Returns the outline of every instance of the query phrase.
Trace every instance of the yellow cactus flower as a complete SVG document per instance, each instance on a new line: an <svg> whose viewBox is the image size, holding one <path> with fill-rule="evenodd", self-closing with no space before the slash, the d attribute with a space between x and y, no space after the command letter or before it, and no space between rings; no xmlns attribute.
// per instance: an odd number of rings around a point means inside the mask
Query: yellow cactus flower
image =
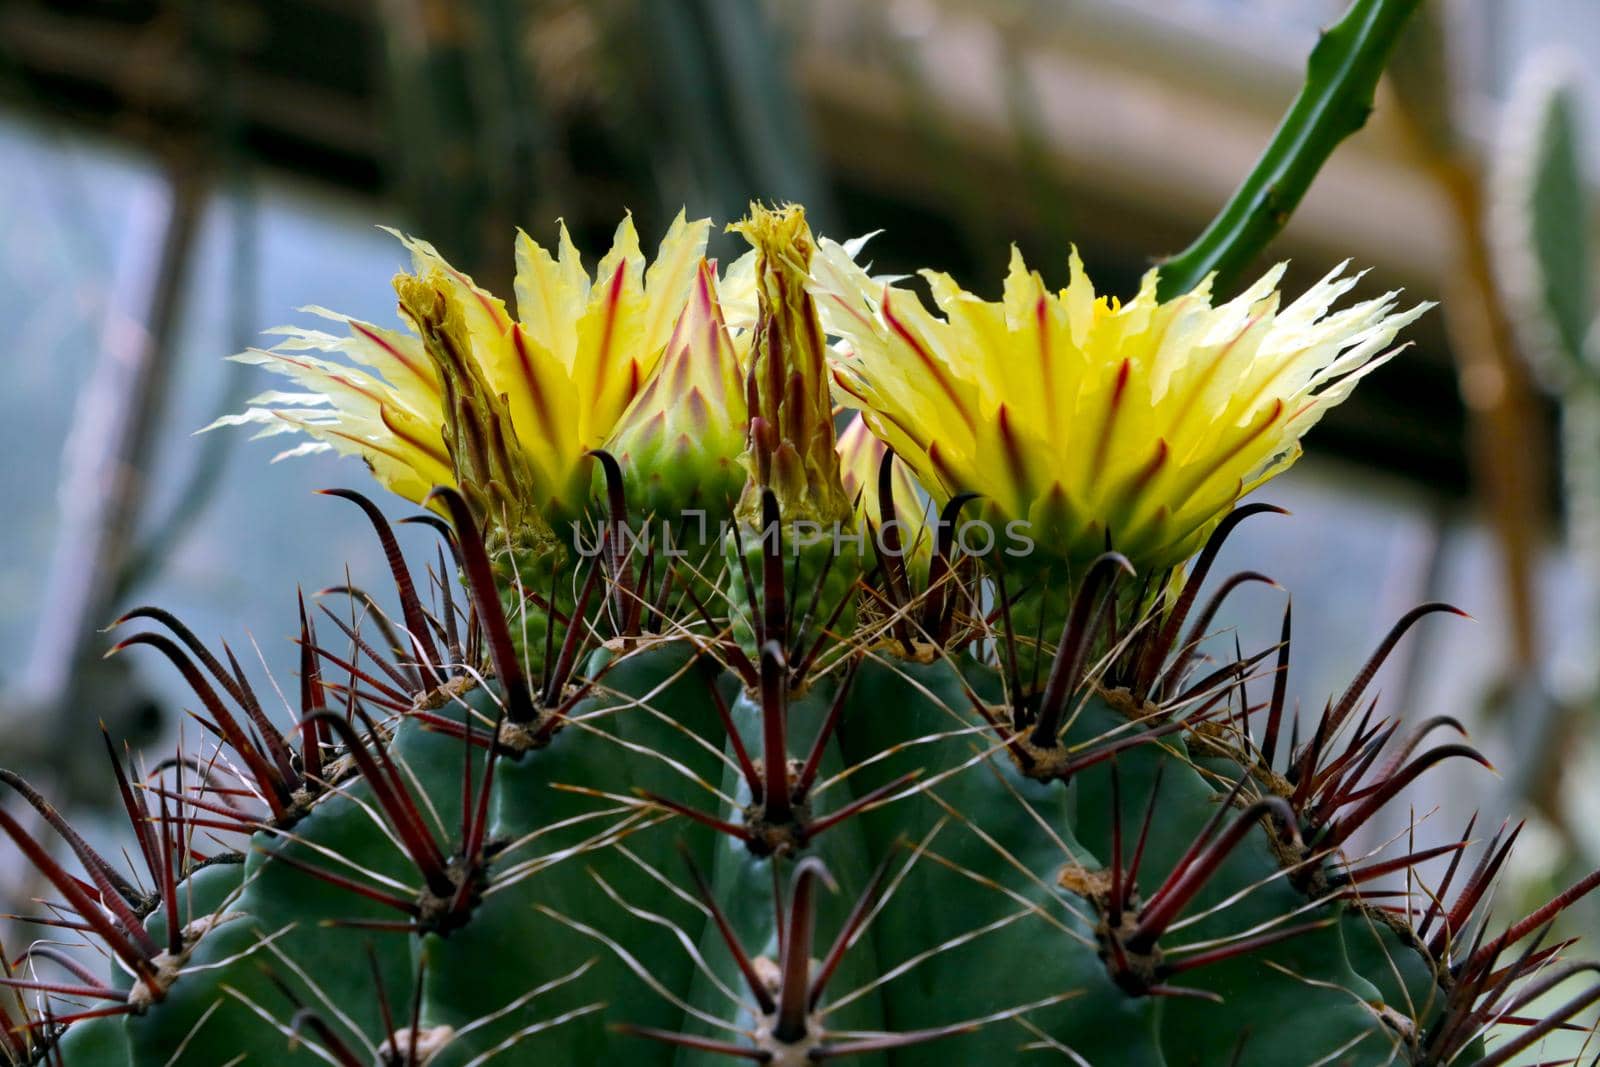
<svg viewBox="0 0 1600 1067"><path fill-rule="evenodd" d="M764 585L774 555L793 552L784 591L789 609L778 614L801 620L826 620L845 629L853 617L854 588L865 551L839 551L838 535L854 527L851 502L842 483L835 432L825 336L808 283L815 246L803 209L796 204L774 209L752 204L748 217L728 228L743 235L755 251L750 273L755 301L744 303L744 313L753 312L746 392L749 415L747 446L741 458L748 476L736 508L736 534L725 543L734 636L749 656L758 657L765 642L785 636L767 631L769 589ZM765 501L769 491L779 516L770 523Z"/></svg>
<svg viewBox="0 0 1600 1067"><path fill-rule="evenodd" d="M740 520L760 527L762 489L772 489L786 522L807 522L827 526L850 519L850 506L841 484L833 422L825 339L808 283L815 245L802 208L796 204L772 210L755 203L746 219L728 228L744 235L755 251L754 278L758 308L753 328L748 387L750 430L745 463L750 477L737 509Z"/></svg>
<svg viewBox="0 0 1600 1067"><path fill-rule="evenodd" d="M837 388L940 500L966 490L982 494L985 519L997 526L993 538L1025 566L1076 566L1112 546L1145 571L1181 566L1239 498L1295 462L1301 437L1361 379L1394 354L1384 348L1429 305L1397 311L1393 292L1334 311L1330 307L1358 281L1337 268L1287 307L1280 307L1281 264L1235 299L1213 306L1208 285L1163 303L1156 296L1157 271L1147 272L1137 296L1125 303L1097 295L1074 250L1067 288L1052 293L1014 250L1001 300L989 302L962 289L945 273L922 272L941 315L905 289L872 281L842 246L824 240L813 263L814 289L827 329L843 343L833 363Z"/></svg>
<svg viewBox="0 0 1600 1067"><path fill-rule="evenodd" d="M345 324L347 337L311 329L283 328L279 345L233 357L287 376L304 391L263 393L242 414L225 417L213 425L258 424L261 435L300 431L313 440L283 455L330 449L363 457L383 485L407 499L420 502L435 485L456 485L496 520L556 525L579 516L589 493L590 471L586 451L606 445L625 410L647 388L682 318L693 318L696 283L715 285L703 268L709 222L678 214L648 267L630 216L624 219L592 279L562 225L555 256L523 233L516 239L516 316L424 242L398 235L412 256L413 270L394 279L401 310L412 334L387 330L316 307L309 311Z"/></svg>
<svg viewBox="0 0 1600 1067"><path fill-rule="evenodd" d="M702 512L701 523L714 531L729 516L745 482L745 471L739 462L748 428L742 359L749 346L749 331L730 332L718 300L714 266L702 259L690 299L676 325L658 369L621 418L606 447L615 454L623 471L629 503L636 515L672 520L691 508Z"/></svg>

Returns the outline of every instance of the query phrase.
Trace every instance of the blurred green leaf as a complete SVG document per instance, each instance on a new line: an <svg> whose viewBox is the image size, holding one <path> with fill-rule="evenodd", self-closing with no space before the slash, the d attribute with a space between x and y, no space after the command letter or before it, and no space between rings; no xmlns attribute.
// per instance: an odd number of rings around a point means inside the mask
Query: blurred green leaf
<svg viewBox="0 0 1600 1067"><path fill-rule="evenodd" d="M1548 383L1560 387L1584 364L1584 340L1594 315L1590 258L1587 192L1581 157L1577 93L1570 79L1560 73L1558 63L1533 63L1509 111L1508 130L1497 154L1497 229L1505 262L1502 277L1517 316L1522 347Z"/></svg>

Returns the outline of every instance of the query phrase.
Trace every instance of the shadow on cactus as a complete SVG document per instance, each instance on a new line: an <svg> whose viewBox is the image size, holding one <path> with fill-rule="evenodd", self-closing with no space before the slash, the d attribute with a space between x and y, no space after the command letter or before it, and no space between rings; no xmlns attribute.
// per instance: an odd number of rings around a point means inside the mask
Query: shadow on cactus
<svg viewBox="0 0 1600 1067"><path fill-rule="evenodd" d="M1585 968L1549 939L1550 922L1600 875L1493 934L1487 905L1517 831L1421 849L1373 837L1377 819L1419 775L1447 760L1484 761L1447 716L1406 724L1379 711L1368 685L1403 633L1445 604L1410 612L1319 716L1298 716L1288 703L1292 618L1268 648L1219 650L1211 631L1221 602L1264 574L1211 575L1238 522L1276 508L1239 499L1293 461L1303 432L1385 358L1397 331L1423 310L1397 311L1393 293L1333 311L1355 281L1332 276L1281 308L1276 269L1235 299L1214 304L1207 288L1160 300L1157 272L1125 303L1098 296L1076 257L1059 293L1015 260L998 302L927 275L939 312L854 263L859 246L814 239L799 208L756 208L738 228L754 251L720 273L704 256L709 223L677 219L650 263L627 220L592 277L563 231L557 255L519 237L515 314L419 242L396 286L405 331L325 313L348 333L289 330L276 348L244 357L291 377L298 392L265 394L239 421L364 458L382 485L424 509L400 532L360 493L332 491L364 512L393 579L384 595L342 585L299 600L299 689L284 721L226 644L219 655L160 608L136 608L119 622L149 624L116 647L154 649L181 672L195 695L194 721L172 756L147 764L108 745L138 870L98 854L18 775L2 777L74 856L79 874L9 813L0 824L54 890L30 915L44 938L5 966L4 1051L11 1062L65 1065L284 1064L386 1065L759 1063L1209 1065L1508 1063L1600 1000L1600 985L1540 1017L1532 1003ZM860 412L836 435L835 397ZM1437 885L1419 872L1434 859L1449 864Z"/></svg>

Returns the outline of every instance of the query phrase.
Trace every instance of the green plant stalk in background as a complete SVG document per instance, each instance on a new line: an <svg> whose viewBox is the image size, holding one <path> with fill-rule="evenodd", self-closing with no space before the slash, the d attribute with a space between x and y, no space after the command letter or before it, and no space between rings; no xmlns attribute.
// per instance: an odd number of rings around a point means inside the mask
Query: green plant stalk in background
<svg viewBox="0 0 1600 1067"><path fill-rule="evenodd" d="M1324 31L1308 61L1306 80L1256 166L1217 216L1187 248L1163 261L1160 294L1167 299L1189 291L1215 271L1217 291L1229 292L1240 276L1284 227L1327 159L1341 142L1363 127L1373 108L1376 88L1388 59L1420 0L1357 0L1336 24Z"/></svg>

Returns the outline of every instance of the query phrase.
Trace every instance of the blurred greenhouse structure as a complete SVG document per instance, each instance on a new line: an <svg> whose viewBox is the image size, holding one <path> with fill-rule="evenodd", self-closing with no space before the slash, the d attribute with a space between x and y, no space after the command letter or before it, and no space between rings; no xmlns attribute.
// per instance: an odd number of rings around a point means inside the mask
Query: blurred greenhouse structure
<svg viewBox="0 0 1600 1067"><path fill-rule="evenodd" d="M625 204L650 243L680 206L727 221L752 198L806 201L823 231L842 237L882 226L870 246L875 271L929 263L967 281L997 277L1014 240L1052 281L1064 281L1069 244L1116 290L1129 294L1154 258L1185 246L1249 169L1294 93L1317 30L1344 6L1334 0L196 0L0 0L0 316L10 335L0 380L0 492L10 505L0 556L0 764L49 762L55 793L70 795L98 721L152 737L184 724L182 682L154 660L101 662L110 621L131 605L157 601L294 684L293 592L375 579L365 531L311 491L360 479L354 463L326 457L269 466L270 445L192 432L267 385L255 370L222 362L311 302L389 323L401 249L378 223L421 234L491 287L508 289L514 228L545 236L561 216L594 248ZM1511 893L1542 892L1600 864L1600 532L1573 446L1581 407L1568 404L1508 279L1506 199L1526 180L1552 87L1564 94L1582 209L1600 172L1600 72L1600 7L1586 0L1438 0L1403 41L1369 126L1336 153L1270 254L1293 260L1287 290L1301 289L1346 256L1373 269L1360 294L1395 286L1443 304L1413 331L1414 345L1312 434L1311 456L1266 494L1294 514L1245 526L1226 552L1272 574L1299 605L1293 695L1319 705L1412 602L1447 599L1476 618L1423 623L1380 676L1386 705L1462 717L1499 769L1502 795L1478 800L1495 822L1520 793L1537 806ZM1232 605L1244 645L1270 644L1283 592L1257 586ZM1445 770L1414 789L1419 839L1458 833L1424 816L1468 780ZM1548 237L1572 263L1583 308L1588 234L1557 224Z"/></svg>

